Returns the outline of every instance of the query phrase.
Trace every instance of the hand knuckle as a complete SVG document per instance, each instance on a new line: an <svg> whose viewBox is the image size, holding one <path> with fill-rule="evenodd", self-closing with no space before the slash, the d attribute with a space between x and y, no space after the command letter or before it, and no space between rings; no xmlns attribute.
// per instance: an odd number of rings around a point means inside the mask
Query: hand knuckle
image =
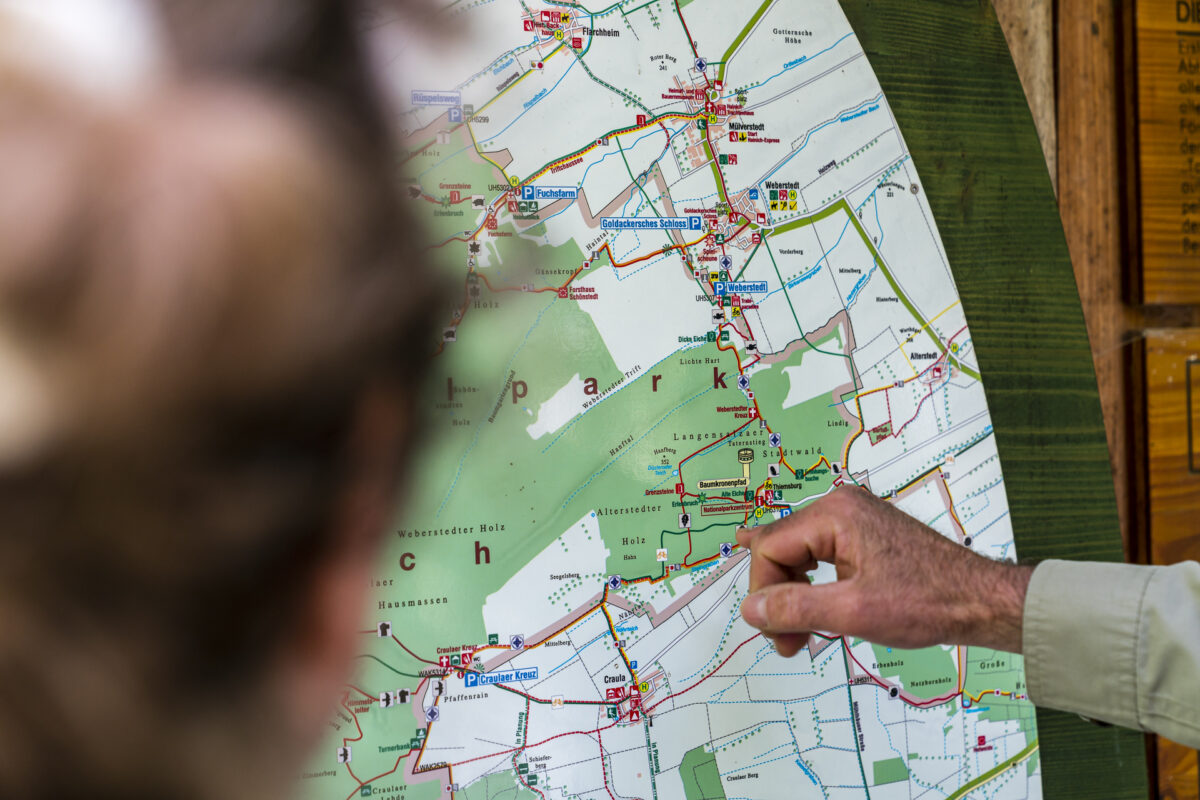
<svg viewBox="0 0 1200 800"><path fill-rule="evenodd" d="M862 500L861 495L862 491L856 488L844 485L835 489L827 498L830 506L839 514L845 514L851 512Z"/></svg>

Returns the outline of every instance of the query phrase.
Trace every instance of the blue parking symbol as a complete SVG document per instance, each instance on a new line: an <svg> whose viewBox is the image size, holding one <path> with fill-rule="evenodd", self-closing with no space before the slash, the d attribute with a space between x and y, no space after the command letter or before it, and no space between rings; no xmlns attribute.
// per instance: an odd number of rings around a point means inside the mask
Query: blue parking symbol
<svg viewBox="0 0 1200 800"><path fill-rule="evenodd" d="M463 123L463 112L461 107L451 107L448 111L448 121L452 123Z"/></svg>
<svg viewBox="0 0 1200 800"><path fill-rule="evenodd" d="M753 201L757 201L759 198L759 191L756 187L748 190L749 200Z"/></svg>
<svg viewBox="0 0 1200 800"><path fill-rule="evenodd" d="M689 229L694 231L702 229L701 224L701 216L689 216Z"/></svg>
<svg viewBox="0 0 1200 800"><path fill-rule="evenodd" d="M530 185L526 185L522 187L522 200L534 200L534 187Z"/></svg>

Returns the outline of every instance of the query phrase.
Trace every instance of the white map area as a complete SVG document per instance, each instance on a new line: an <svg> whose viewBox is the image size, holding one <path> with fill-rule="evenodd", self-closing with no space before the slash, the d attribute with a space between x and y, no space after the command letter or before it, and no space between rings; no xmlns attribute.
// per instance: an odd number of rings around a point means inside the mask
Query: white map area
<svg viewBox="0 0 1200 800"><path fill-rule="evenodd" d="M482 610L483 617L488 630L509 630L514 619L529 626L529 634L555 623L563 614L561 607L574 608L583 605L595 594L596 567L604 563L608 555L595 516L588 514L571 527L511 577L499 591L489 596ZM554 603L544 602L528 590L548 578L563 587L563 596Z"/></svg>

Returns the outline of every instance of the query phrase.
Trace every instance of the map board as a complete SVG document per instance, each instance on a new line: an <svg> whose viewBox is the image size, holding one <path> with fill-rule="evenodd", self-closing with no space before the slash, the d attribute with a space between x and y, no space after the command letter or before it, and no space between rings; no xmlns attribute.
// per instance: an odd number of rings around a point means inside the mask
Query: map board
<svg viewBox="0 0 1200 800"><path fill-rule="evenodd" d="M420 37L382 27L376 38L407 107L398 122L404 149L399 172L410 210L424 225L431 253L461 284L461 305L448 310L438 360L440 399L430 411L430 442L375 578L359 673L346 688L326 746L302 779L302 796L671 798L872 797L1041 797L1038 736L1018 657L977 648L902 651L820 634L796 658L784 661L739 616L749 561L733 540L736 528L769 523L838 487L856 485L886 497L964 546L1000 559L1014 556L1007 500L972 337L921 180L881 87L840 7L834 1L805 4L651 0L588 10L576 4L493 1L449 6L442 15L454 32Z"/></svg>

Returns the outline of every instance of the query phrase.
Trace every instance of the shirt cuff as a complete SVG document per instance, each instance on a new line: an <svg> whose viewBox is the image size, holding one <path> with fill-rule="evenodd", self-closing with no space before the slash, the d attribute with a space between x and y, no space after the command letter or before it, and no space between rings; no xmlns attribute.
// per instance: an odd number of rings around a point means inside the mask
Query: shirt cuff
<svg viewBox="0 0 1200 800"><path fill-rule="evenodd" d="M1048 560L1035 567L1027 592L1023 620L1023 648L1029 697L1035 704L1076 713L1125 727L1140 728L1137 691L1138 639L1141 606L1154 569L1136 565Z"/></svg>

